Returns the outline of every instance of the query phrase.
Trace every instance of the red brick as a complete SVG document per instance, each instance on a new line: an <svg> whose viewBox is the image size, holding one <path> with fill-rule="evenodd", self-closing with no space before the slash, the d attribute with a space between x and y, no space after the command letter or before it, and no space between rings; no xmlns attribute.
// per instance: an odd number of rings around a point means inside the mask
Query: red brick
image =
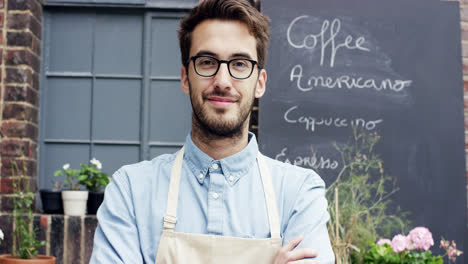
<svg viewBox="0 0 468 264"><path fill-rule="evenodd" d="M7 32L7 45L10 46L15 46L28 47L32 48L32 41L33 35L31 32L27 32L23 31L25 32Z"/></svg>
<svg viewBox="0 0 468 264"><path fill-rule="evenodd" d="M3 30L0 29L0 45L3 44Z"/></svg>
<svg viewBox="0 0 468 264"><path fill-rule="evenodd" d="M32 79L32 85L33 89L37 91L38 89L39 91L40 83L40 77L38 73L38 72L34 73L33 72Z"/></svg>
<svg viewBox="0 0 468 264"><path fill-rule="evenodd" d="M8 10L22 10L27 11L25 10L30 10L36 18L40 20L42 16L42 7L38 0L8 0Z"/></svg>
<svg viewBox="0 0 468 264"><path fill-rule="evenodd" d="M37 177L37 162L34 160L25 160L18 158L4 157L3 156L1 160L2 162L1 175L4 177L15 176L19 174L26 175L33 177ZM17 168L19 171L18 173L14 173ZM19 165L17 166L13 165L15 164Z"/></svg>
<svg viewBox="0 0 468 264"><path fill-rule="evenodd" d="M65 260L64 258L64 263L81 263L81 260L84 256L81 255L81 233L85 231L81 227L81 217L75 216L71 216L65 219L65 221L68 221L67 230L64 232L67 232L66 241L64 241L64 245L67 249L67 255Z"/></svg>
<svg viewBox="0 0 468 264"><path fill-rule="evenodd" d="M468 58L468 43L462 43L462 55L464 58Z"/></svg>
<svg viewBox="0 0 468 264"><path fill-rule="evenodd" d="M6 83L22 83L32 85L32 71L29 69L23 69L15 67L6 67Z"/></svg>
<svg viewBox="0 0 468 264"><path fill-rule="evenodd" d="M34 230L36 230L36 238L40 241L46 241L47 237L47 233L49 232L48 228L48 224L50 217L51 216L45 215L34 215L33 226ZM46 246L43 246L38 249L39 254L46 254Z"/></svg>
<svg viewBox="0 0 468 264"><path fill-rule="evenodd" d="M4 24L4 13L2 13L4 12L0 13L0 26L3 26Z"/></svg>
<svg viewBox="0 0 468 264"><path fill-rule="evenodd" d="M49 243L50 247L50 254L56 257L57 259L57 264L62 263L66 263L68 262L64 262L64 232L65 219L64 215L51 215L50 234L50 239Z"/></svg>
<svg viewBox="0 0 468 264"><path fill-rule="evenodd" d="M31 67L34 71L39 72L40 68L40 62L38 58L31 52L29 50L23 49L21 50L8 50L6 54L5 63L7 66L11 66L26 65Z"/></svg>
<svg viewBox="0 0 468 264"><path fill-rule="evenodd" d="M468 22L468 6L466 6L460 5L460 12L461 20L464 21Z"/></svg>
<svg viewBox="0 0 468 264"><path fill-rule="evenodd" d="M2 212L12 212L13 210L14 200L17 199L15 195L6 194L8 195L3 194L5 195L0 195L1 198ZM33 207L35 204L35 202L33 202Z"/></svg>
<svg viewBox="0 0 468 264"><path fill-rule="evenodd" d="M7 18L8 22L8 27L11 29L20 30L29 29L34 35L40 39L41 37L41 27L40 23L36 18L31 15L27 13L15 13L11 14L8 14Z"/></svg>
<svg viewBox="0 0 468 264"><path fill-rule="evenodd" d="M33 37L32 40L32 46L31 48L34 53L37 57L40 57L41 53L41 44L40 40L36 39L38 38Z"/></svg>
<svg viewBox="0 0 468 264"><path fill-rule="evenodd" d="M93 241L95 230L97 226L98 222L96 217L91 216L87 216L84 223L85 225L85 252L84 259L85 263L89 263L93 247Z"/></svg>
<svg viewBox="0 0 468 264"><path fill-rule="evenodd" d="M28 141L12 140L7 139L3 139L0 146L1 148L0 155L1 153L3 157L20 157L24 156L28 157L31 156L30 149L30 145Z"/></svg>
<svg viewBox="0 0 468 264"><path fill-rule="evenodd" d="M465 93L468 92L468 80L464 80L464 91Z"/></svg>
<svg viewBox="0 0 468 264"><path fill-rule="evenodd" d="M36 142L38 135L38 131L37 127L31 124L25 122L11 121L4 121L1 126L1 132L3 136L3 137L16 138L24 138L31 139Z"/></svg>
<svg viewBox="0 0 468 264"><path fill-rule="evenodd" d="M27 102L33 105L38 106L39 102L38 101L38 93L27 85L21 86L14 86L8 85L5 89L4 96L5 96L4 100L7 102Z"/></svg>
<svg viewBox="0 0 468 264"><path fill-rule="evenodd" d="M8 119L13 119L21 121L28 121L37 124L38 116L38 111L34 108L33 107L22 104L13 103L10 103L6 104L3 110L3 120L5 121Z"/></svg>
<svg viewBox="0 0 468 264"><path fill-rule="evenodd" d="M3 8L4 6L4 0L0 0L0 8Z"/></svg>
<svg viewBox="0 0 468 264"><path fill-rule="evenodd" d="M28 187L29 191L34 192L36 191L35 183L36 183L35 179L29 178L25 178L20 181L22 182L19 182L19 178L17 177L10 177L6 178L2 178L1 180L0 189L0 193L5 194L13 194L15 190L15 186L14 185L19 183L20 185L20 190L25 190L25 189L28 184Z"/></svg>
<svg viewBox="0 0 468 264"><path fill-rule="evenodd" d="M462 40L468 40L468 23L461 23L461 36Z"/></svg>

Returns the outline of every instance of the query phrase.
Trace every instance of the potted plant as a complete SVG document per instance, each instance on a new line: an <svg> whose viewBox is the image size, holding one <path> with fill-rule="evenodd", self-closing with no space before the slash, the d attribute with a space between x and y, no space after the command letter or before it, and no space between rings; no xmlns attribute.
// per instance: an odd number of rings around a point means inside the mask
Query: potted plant
<svg viewBox="0 0 468 264"><path fill-rule="evenodd" d="M56 181L55 180L53 189L40 189L40 195L42 203L42 208L44 213L49 214L63 214L63 202L61 194L61 185L62 185L60 181Z"/></svg>
<svg viewBox="0 0 468 264"><path fill-rule="evenodd" d="M82 216L86 214L86 204L88 197L88 190L80 190L79 187L82 183L78 176L80 171L71 169L69 163L63 165L62 169L55 172L54 176L59 176L64 175L66 176L64 185L67 190L62 190L62 194L64 213L65 215L76 216Z"/></svg>
<svg viewBox="0 0 468 264"><path fill-rule="evenodd" d="M457 257L464 253L457 249L454 241L450 242L442 238L440 242L440 248L443 248L447 252L443 255L433 255L430 249L434 244L432 233L425 227L417 227L410 231L408 235L399 234L394 236L392 240L386 239L385 238L381 239L375 244L371 245L370 250L364 254L365 264L405 264L409 263L432 264L443 264L443 258L447 256L449 263L455 263Z"/></svg>
<svg viewBox="0 0 468 264"><path fill-rule="evenodd" d="M89 164L80 164L81 167L78 178L79 178L81 183L84 184L89 192L89 196L87 204L88 214L96 214L97 210L101 204L104 198L104 192L101 190L109 183L109 179L106 173L101 172L102 167L102 163L97 159L93 158Z"/></svg>
<svg viewBox="0 0 468 264"><path fill-rule="evenodd" d="M45 241L39 241L36 237L36 233L38 230L33 228L33 209L35 194L30 191L28 181L27 183L24 175L19 175L13 185L13 193L15 197L13 204L12 219L13 217L13 243L12 254L6 254L0 255L0 263L5 264L25 264L29 263L44 264L56 264L56 259L52 256L39 255L38 252L39 248L45 245ZM17 166L14 162L12 171L19 171ZM23 164L24 171L26 172L26 166ZM3 231L1 234L1 239L3 239Z"/></svg>

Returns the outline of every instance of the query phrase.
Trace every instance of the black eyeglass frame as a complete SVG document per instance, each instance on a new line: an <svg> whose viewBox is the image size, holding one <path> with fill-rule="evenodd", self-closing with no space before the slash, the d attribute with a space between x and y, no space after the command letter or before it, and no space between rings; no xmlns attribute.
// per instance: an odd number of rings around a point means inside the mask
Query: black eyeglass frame
<svg viewBox="0 0 468 264"><path fill-rule="evenodd" d="M215 57L207 55L197 55L190 57L187 61L186 65L187 71L190 61L193 61L193 64L195 72L200 76L205 77L211 77L216 75L217 74L222 63L226 63L228 68L228 71L231 77L237 79L241 80L248 79L252 74L256 64L260 70L260 67L257 61L245 58L237 58L229 60L220 60ZM203 75L198 72L196 67L195 64L195 60L201 57L205 57L213 59L217 61L218 65L216 70L213 74L209 75ZM251 71L247 77L241 78L236 77L231 73L230 64L232 62L237 60L244 60L248 61L252 63L252 66Z"/></svg>

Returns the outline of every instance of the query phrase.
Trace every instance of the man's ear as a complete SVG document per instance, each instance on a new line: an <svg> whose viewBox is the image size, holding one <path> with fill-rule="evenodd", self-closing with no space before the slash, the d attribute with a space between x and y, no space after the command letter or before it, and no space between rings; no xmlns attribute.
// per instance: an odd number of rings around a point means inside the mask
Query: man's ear
<svg viewBox="0 0 468 264"><path fill-rule="evenodd" d="M181 69L181 86L182 90L185 94L189 94L190 93L189 84L188 75L187 70L185 66L182 66Z"/></svg>
<svg viewBox="0 0 468 264"><path fill-rule="evenodd" d="M259 75L257 82L257 86L255 92L255 98L259 98L262 97L265 92L266 88L267 74L265 70L266 69L261 69Z"/></svg>

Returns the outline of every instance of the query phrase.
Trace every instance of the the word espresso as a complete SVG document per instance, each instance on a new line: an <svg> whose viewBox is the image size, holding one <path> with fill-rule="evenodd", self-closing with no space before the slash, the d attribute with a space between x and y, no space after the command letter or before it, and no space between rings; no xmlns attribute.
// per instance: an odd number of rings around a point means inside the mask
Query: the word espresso
<svg viewBox="0 0 468 264"><path fill-rule="evenodd" d="M351 126L354 127L361 127L366 129L370 131L375 129L379 123L383 122L383 119L371 120L366 120L362 118L356 118L352 119L337 117L316 117L304 115L297 113L298 106L296 105L289 108L284 114L284 120L288 123L295 124L299 124L303 126L305 130L313 132L320 126L327 127L331 127L342 128Z"/></svg>
<svg viewBox="0 0 468 264"><path fill-rule="evenodd" d="M322 156L318 157L314 154L310 156L297 156L291 159L287 158L287 148L283 148L280 153L276 155L275 159L282 162L299 166L304 167L308 167L316 170L321 169L328 169L333 170L337 169L339 165L338 161L328 158Z"/></svg>

